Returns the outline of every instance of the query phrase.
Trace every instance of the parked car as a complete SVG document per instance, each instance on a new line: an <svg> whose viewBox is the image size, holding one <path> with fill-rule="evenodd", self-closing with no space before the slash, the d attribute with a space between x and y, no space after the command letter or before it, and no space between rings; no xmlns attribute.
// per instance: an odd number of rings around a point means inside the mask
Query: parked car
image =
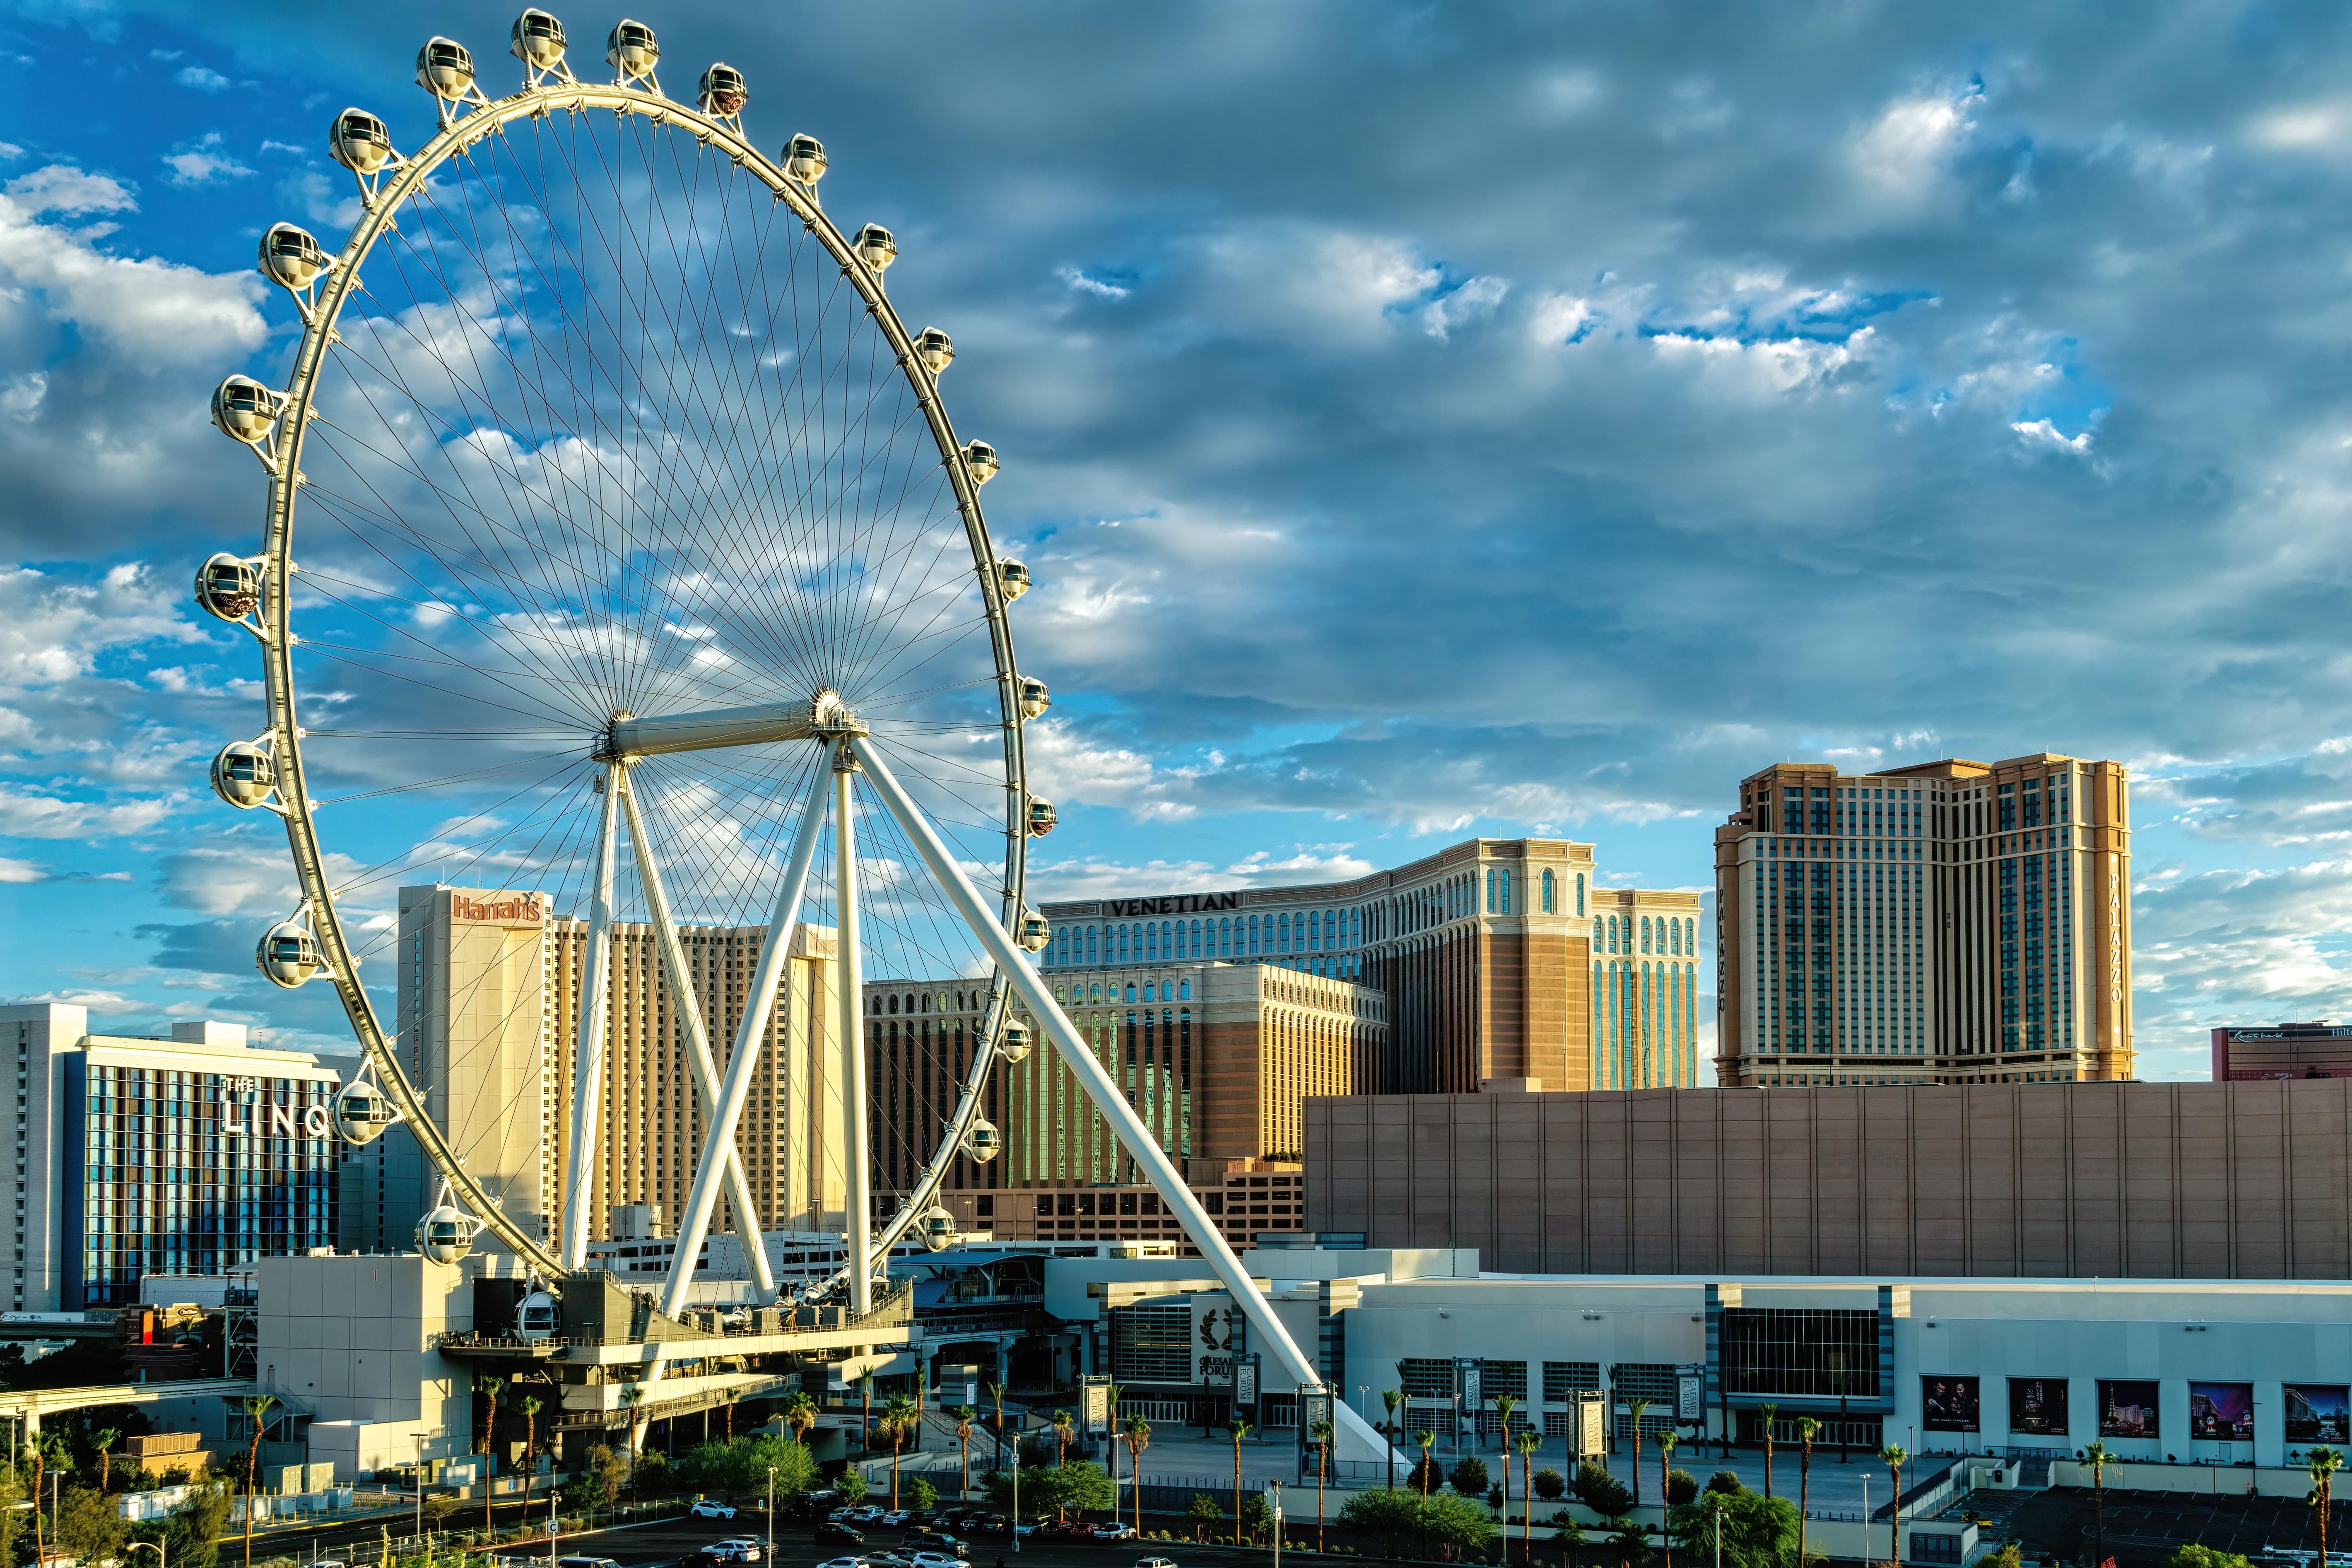
<svg viewBox="0 0 2352 1568"><path fill-rule="evenodd" d="M1172 1560L1163 1557L1153 1556L1139 1559L1134 1568L1179 1568Z"/></svg>
<svg viewBox="0 0 2352 1568"><path fill-rule="evenodd" d="M1100 1541L1123 1541L1132 1538L1138 1533L1132 1525L1114 1521L1097 1522L1089 1528L1092 1538Z"/></svg>
<svg viewBox="0 0 2352 1568"><path fill-rule="evenodd" d="M726 1552L726 1561L740 1563L755 1563L761 1560L762 1549L761 1542L755 1538L745 1536L736 1536L722 1539L712 1543L710 1550L715 1552Z"/></svg>
<svg viewBox="0 0 2352 1568"><path fill-rule="evenodd" d="M616 1562L607 1557L590 1555L574 1555L559 1558L556 1568L620 1568Z"/></svg>
<svg viewBox="0 0 2352 1568"><path fill-rule="evenodd" d="M817 1568L869 1568L866 1559L853 1556L844 1556L828 1560L817 1565Z"/></svg>
<svg viewBox="0 0 2352 1568"><path fill-rule="evenodd" d="M819 1522L814 1528L814 1534L815 1541L821 1544L833 1544L856 1547L865 1545L865 1535L845 1524L832 1521Z"/></svg>
<svg viewBox="0 0 2352 1568"><path fill-rule="evenodd" d="M850 1522L871 1523L880 1519L886 1510L881 1505L867 1504L851 1509L845 1517Z"/></svg>
<svg viewBox="0 0 2352 1568"><path fill-rule="evenodd" d="M908 1510L891 1510L882 1513L876 1521L887 1528L903 1528L911 1522L911 1516Z"/></svg>
<svg viewBox="0 0 2352 1568"><path fill-rule="evenodd" d="M734 1519L737 1515L737 1508L711 1499L697 1499L689 1507L689 1516L706 1518Z"/></svg>
<svg viewBox="0 0 2352 1568"><path fill-rule="evenodd" d="M967 1568L968 1560L962 1556L946 1552L920 1551L913 1554L912 1561L913 1568Z"/></svg>

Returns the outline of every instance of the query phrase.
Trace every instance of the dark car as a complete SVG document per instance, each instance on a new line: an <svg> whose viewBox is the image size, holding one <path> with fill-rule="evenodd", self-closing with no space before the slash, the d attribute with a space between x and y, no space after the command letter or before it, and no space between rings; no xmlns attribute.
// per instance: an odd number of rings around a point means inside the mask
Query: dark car
<svg viewBox="0 0 2352 1568"><path fill-rule="evenodd" d="M843 1524L821 1521L814 1526L814 1536L817 1542L827 1545L863 1546L866 1537L860 1532Z"/></svg>

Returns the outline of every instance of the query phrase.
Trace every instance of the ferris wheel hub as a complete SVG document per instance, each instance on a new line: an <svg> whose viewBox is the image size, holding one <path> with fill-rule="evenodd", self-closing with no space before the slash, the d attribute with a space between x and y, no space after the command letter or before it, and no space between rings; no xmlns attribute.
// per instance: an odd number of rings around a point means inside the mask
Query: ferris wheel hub
<svg viewBox="0 0 2352 1568"><path fill-rule="evenodd" d="M591 757L600 763L630 762L641 757L809 739L833 742L867 735L868 729L833 689L824 687L804 702L773 703L653 716L617 712L606 726Z"/></svg>

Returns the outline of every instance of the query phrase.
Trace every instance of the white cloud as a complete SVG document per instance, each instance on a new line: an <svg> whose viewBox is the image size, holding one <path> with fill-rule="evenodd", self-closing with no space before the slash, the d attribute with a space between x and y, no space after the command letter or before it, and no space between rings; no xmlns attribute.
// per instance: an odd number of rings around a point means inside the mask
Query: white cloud
<svg viewBox="0 0 2352 1568"><path fill-rule="evenodd" d="M1876 211L1886 216L1901 216L1925 207L1942 193L1954 157L1974 130L1973 112L1981 100L1981 89L1971 88L1964 91L1920 94L1895 100L1852 137L1847 149L1849 164L1861 189Z"/></svg>
<svg viewBox="0 0 2352 1568"><path fill-rule="evenodd" d="M226 77L207 68L191 65L177 72L174 79L181 86L206 93L216 94L226 90L231 84Z"/></svg>
<svg viewBox="0 0 2352 1568"><path fill-rule="evenodd" d="M1132 292L1129 287L1096 279L1079 268L1065 267L1057 271L1056 276L1074 290L1113 300L1125 299Z"/></svg>
<svg viewBox="0 0 2352 1568"><path fill-rule="evenodd" d="M116 180L55 164L10 182L0 195L0 288L13 288L45 307L46 314L141 354L175 362L233 362L260 347L268 326L254 306L265 287L251 271L217 275L157 258L123 258L100 250L89 237L37 221L39 214L123 210L134 205L128 190Z"/></svg>
<svg viewBox="0 0 2352 1568"><path fill-rule="evenodd" d="M10 205L24 217L53 213L72 216L85 213L121 211L134 208L135 201L131 189L110 176L92 174L69 164L51 164L13 179L3 188Z"/></svg>
<svg viewBox="0 0 2352 1568"><path fill-rule="evenodd" d="M2030 422L2014 422L2011 427L2026 447L2040 449L2063 451L2076 455L2087 455L2092 447L2092 432L2086 429L2071 437L2063 436L2048 416Z"/></svg>
<svg viewBox="0 0 2352 1568"><path fill-rule="evenodd" d="M0 858L0 884L19 884L39 882L49 879L50 873L39 864L23 859L9 858Z"/></svg>
<svg viewBox="0 0 2352 1568"><path fill-rule="evenodd" d="M2255 145L2282 150L2308 151L2341 147L2352 134L2352 108L2340 100L2273 110L2256 116L2248 126L2248 137Z"/></svg>
<svg viewBox="0 0 2352 1568"><path fill-rule="evenodd" d="M169 182L176 186L192 187L251 176L255 172L226 151L223 138L220 132L213 132L194 142L182 143L161 161L173 171Z"/></svg>
<svg viewBox="0 0 2352 1568"><path fill-rule="evenodd" d="M1421 312L1427 334L1444 340L1454 330L1481 322L1493 315L1509 291L1509 282L1499 278L1482 276L1472 278L1459 288L1430 302Z"/></svg>
<svg viewBox="0 0 2352 1568"><path fill-rule="evenodd" d="M67 799L20 789L0 794L0 835L34 839L92 841L136 834L154 827L175 811L186 809L192 805L185 795L159 799L141 799L110 804Z"/></svg>

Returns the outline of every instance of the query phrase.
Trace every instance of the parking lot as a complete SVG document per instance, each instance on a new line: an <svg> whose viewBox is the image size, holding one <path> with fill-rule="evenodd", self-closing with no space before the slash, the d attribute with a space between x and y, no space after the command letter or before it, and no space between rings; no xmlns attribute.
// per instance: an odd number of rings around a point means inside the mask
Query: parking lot
<svg viewBox="0 0 2352 1568"><path fill-rule="evenodd" d="M2300 1549L2315 1554L2318 1543L2315 1511L2300 1500L2252 1496L2135 1491L2109 1487L2105 1493L2105 1545L2120 1568L2158 1568L2179 1544L2196 1543L2262 1561L2264 1547ZM1991 1540L2021 1539L2026 1556L2090 1563L2093 1552L2094 1495L2088 1489L2055 1488L2047 1490L1976 1491L1958 1505L1991 1521L1981 1532ZM2339 1525L2336 1551L2346 1547Z"/></svg>

